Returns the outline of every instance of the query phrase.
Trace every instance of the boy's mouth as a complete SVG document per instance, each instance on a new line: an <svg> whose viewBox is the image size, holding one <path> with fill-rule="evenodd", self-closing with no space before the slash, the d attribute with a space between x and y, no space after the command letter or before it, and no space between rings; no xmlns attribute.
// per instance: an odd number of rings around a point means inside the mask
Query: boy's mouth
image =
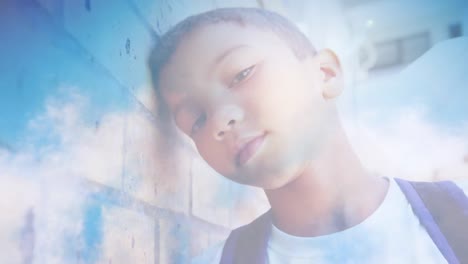
<svg viewBox="0 0 468 264"><path fill-rule="evenodd" d="M264 133L260 135L256 137L255 137L247 142L241 147L237 153L236 158L236 162L237 166L241 166L245 164L248 161L256 154L258 150L262 145L263 142L266 135L266 133Z"/></svg>

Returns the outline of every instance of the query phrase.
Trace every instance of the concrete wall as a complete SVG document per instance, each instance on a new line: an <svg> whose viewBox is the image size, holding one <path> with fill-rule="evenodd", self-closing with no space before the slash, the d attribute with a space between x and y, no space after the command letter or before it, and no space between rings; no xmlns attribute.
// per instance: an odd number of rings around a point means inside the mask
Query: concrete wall
<svg viewBox="0 0 468 264"><path fill-rule="evenodd" d="M0 170L1 193L0 244L2 248L0 263L185 263L204 248L222 240L231 228L251 219L266 206L254 210L255 204L244 206L253 197L264 206L264 200L256 190L245 189L221 179L194 155L193 147L183 142L172 145L173 156L169 157L158 148L161 139L155 121L156 114L146 66L146 58L151 46L161 33L174 23L188 15L218 6L231 5L228 1L208 1L195 5L188 1L142 1L118 0L110 2L89 0L75 1L48 0L28 1L2 1L0 5L1 35L0 90ZM250 208L239 217L233 217L241 208ZM256 1L245 1L247 5L256 6Z"/></svg>
<svg viewBox="0 0 468 264"><path fill-rule="evenodd" d="M223 240L231 229L249 221L267 208L265 197L259 190L240 186L221 178L195 154L193 147L188 141L171 142L171 154L161 150L162 142L169 140L161 136L155 120L157 114L146 65L146 58L153 42L173 24L191 14L217 7L240 5L245 6L263 6L279 11L293 19L308 34L316 39L320 48L336 44L338 50L347 38L352 38L346 30L345 21L328 19L322 28L313 25L326 15L313 4L306 5L312 12L305 12L298 6L283 5L281 1L244 1L211 0L194 3L187 0L117 0L113 1L81 0L12 0L0 2L0 208L2 214L0 218L0 263L185 263L204 249ZM358 151L373 169L411 175L415 170L419 179L446 177L433 174L434 168L454 168L460 177L467 171L466 147L468 142L463 129L454 135L416 114L410 119L398 119L381 126L361 125L367 134L350 132ZM409 159L393 154L403 151L412 157L427 153L422 142L408 148L414 142L400 133L387 133L411 128L412 135L423 134L446 159L426 166L422 157L411 166L398 170ZM337 0L323 6L335 17L341 17ZM375 153L384 148L393 163L375 159ZM376 148L367 147L369 142L384 142ZM329 28L338 29L341 35L331 34ZM429 156L429 160L439 160L440 155ZM351 57L354 49L342 53ZM456 120L466 120L466 114Z"/></svg>

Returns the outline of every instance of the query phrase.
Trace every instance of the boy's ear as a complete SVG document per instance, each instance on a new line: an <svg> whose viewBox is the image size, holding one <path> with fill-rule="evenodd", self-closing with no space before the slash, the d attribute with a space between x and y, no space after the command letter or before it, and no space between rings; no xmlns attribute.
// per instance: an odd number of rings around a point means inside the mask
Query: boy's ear
<svg viewBox="0 0 468 264"><path fill-rule="evenodd" d="M332 50L326 49L319 52L316 56L320 72L319 71L320 80L322 87L322 94L325 99L331 99L336 97L341 94L344 85L341 66L338 57Z"/></svg>

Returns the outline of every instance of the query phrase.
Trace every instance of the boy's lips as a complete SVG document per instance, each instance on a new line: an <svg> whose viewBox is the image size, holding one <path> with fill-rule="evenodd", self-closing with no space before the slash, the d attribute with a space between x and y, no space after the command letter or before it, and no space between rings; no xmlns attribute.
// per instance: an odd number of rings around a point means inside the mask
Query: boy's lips
<svg viewBox="0 0 468 264"><path fill-rule="evenodd" d="M236 163L239 167L240 166L244 165L246 162L252 158L262 144L266 135L266 133L264 133L260 135L248 140L245 144L242 145L236 155Z"/></svg>

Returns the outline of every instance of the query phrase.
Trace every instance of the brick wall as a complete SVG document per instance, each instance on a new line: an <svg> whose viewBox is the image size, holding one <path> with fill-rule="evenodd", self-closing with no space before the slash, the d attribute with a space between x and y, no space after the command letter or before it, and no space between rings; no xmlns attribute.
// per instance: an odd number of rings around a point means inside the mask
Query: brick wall
<svg viewBox="0 0 468 264"><path fill-rule="evenodd" d="M2 126L0 138L0 177L2 197L0 207L6 216L0 220L1 263L185 263L203 249L222 240L231 228L251 219L265 208L265 200L256 190L241 187L222 179L193 154L193 147L185 142L173 143L170 156L158 148L162 139L155 121L156 111L145 60L152 45L159 35L174 23L188 15L218 6L230 6L229 1L208 1L195 5L190 1L135 1L129 0L103 1L87 0L73 1L51 0L4 1L0 4L2 44L0 66L2 95L7 97L9 102L2 104ZM244 5L257 6L256 1L244 1ZM264 206L254 210L256 204Z"/></svg>

